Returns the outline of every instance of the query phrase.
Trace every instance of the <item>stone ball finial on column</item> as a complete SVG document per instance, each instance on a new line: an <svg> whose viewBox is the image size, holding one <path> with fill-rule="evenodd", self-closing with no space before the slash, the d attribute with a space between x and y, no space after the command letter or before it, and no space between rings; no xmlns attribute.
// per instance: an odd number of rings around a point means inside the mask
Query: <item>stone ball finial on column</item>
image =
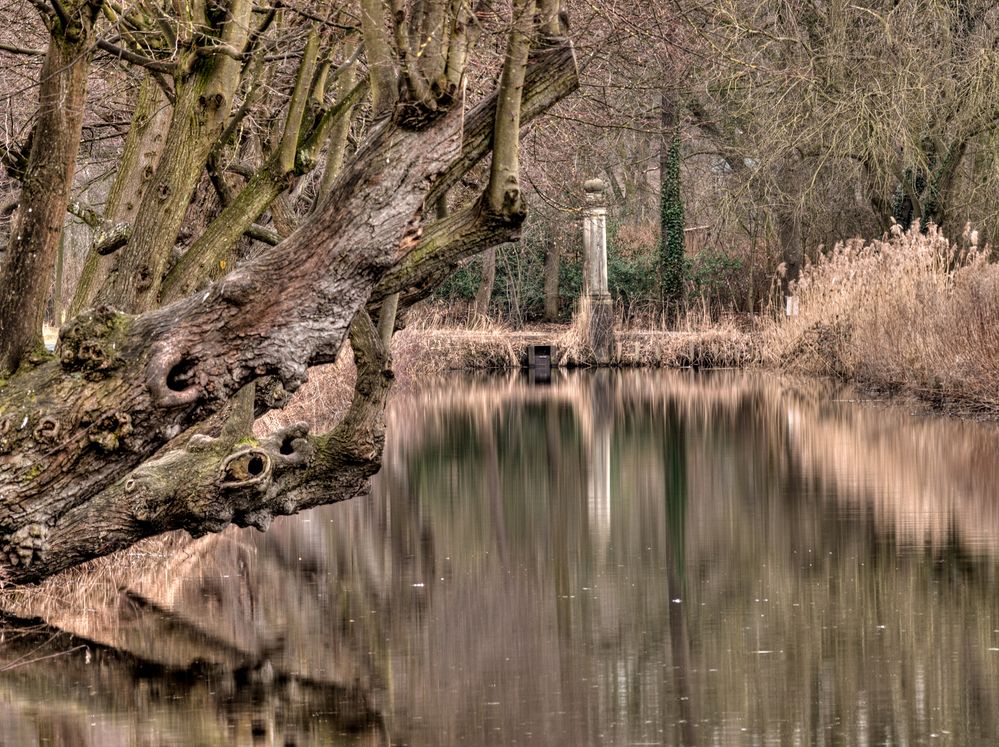
<svg viewBox="0 0 999 747"><path fill-rule="evenodd" d="M585 198L587 205L596 207L605 205L605 194L608 184L599 178L591 178L584 182L583 187L585 194Z"/></svg>

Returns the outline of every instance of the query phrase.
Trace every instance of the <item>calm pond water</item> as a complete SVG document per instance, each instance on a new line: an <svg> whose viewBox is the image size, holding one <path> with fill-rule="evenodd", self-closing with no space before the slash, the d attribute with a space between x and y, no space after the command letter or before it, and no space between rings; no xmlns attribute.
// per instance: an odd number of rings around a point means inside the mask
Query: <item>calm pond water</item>
<svg viewBox="0 0 999 747"><path fill-rule="evenodd" d="M532 385L524 378L462 378L394 398L384 465L368 497L278 521L267 534L238 530L192 542L175 538L142 546L98 579L49 587L15 603L84 638L43 639L7 630L0 652L0 745L391 744L422 745L522 745L992 744L999 733L999 431L996 427L908 413L858 398L841 385L750 373L607 371L556 377L549 385Z"/></svg>

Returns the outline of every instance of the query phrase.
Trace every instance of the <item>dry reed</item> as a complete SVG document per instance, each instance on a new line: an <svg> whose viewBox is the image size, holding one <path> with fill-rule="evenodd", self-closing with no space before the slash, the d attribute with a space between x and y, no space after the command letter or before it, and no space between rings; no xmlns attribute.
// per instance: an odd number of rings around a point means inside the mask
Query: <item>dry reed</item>
<svg viewBox="0 0 999 747"><path fill-rule="evenodd" d="M941 406L969 411L999 412L999 266L988 262L988 250L978 247L976 234L966 229L960 242L950 242L934 226L924 235L915 230L906 233L896 226L885 239L866 243L857 239L836 246L832 253L805 268L795 288L800 313L765 326L760 335L763 363L803 373L839 376L891 392L910 392Z"/></svg>

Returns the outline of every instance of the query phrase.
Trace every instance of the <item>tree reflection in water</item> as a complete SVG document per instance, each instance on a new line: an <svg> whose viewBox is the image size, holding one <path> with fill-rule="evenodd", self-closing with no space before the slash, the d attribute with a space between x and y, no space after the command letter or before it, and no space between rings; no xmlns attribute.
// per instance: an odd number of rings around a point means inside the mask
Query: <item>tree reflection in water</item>
<svg viewBox="0 0 999 747"><path fill-rule="evenodd" d="M521 377L454 380L394 399L384 465L370 497L278 521L266 535L238 530L192 542L166 540L145 550L163 555L6 599L9 607L137 658L98 668L119 678L95 676L80 651L5 672L0 717L8 727L40 735L39 703L79 729L79 744L106 744L84 728L87 718L157 745L157 734L197 736L196 743L219 743L255 723L300 743L490 744L750 743L911 743L941 734L957 744L992 739L999 696L999 600L992 591L999 545L999 435L994 427L903 413L900 409L855 403L856 394L836 385L739 372L601 372L555 377L550 386L532 387ZM158 664L151 676L134 661ZM168 695L138 697L145 687ZM87 681L86 693L68 683Z"/></svg>

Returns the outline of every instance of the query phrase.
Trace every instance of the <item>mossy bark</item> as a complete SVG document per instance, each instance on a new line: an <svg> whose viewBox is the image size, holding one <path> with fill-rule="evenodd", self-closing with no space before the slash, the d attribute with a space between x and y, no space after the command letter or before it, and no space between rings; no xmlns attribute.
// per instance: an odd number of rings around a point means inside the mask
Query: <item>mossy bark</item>
<svg viewBox="0 0 999 747"><path fill-rule="evenodd" d="M288 175L282 174L276 163L278 159L274 159L254 173L249 182L211 224L192 246L182 255L163 282L159 297L163 303L168 303L188 295L210 280L224 276L232 267L231 249L242 235L267 209L276 198L284 192L289 183Z"/></svg>
<svg viewBox="0 0 999 747"><path fill-rule="evenodd" d="M222 133L241 75L241 62L221 52L210 53L210 46L193 45L181 52L175 82L175 99L173 115L159 163L149 188L141 199L128 243L116 253L108 278L96 296L96 303L110 304L128 313L140 313L157 307L162 278L193 194L215 142ZM209 39L204 43L222 45L234 49L242 49L247 40L252 3L248 0L229 0L227 19L218 39ZM202 21L205 28L212 28L210 23Z"/></svg>
<svg viewBox="0 0 999 747"><path fill-rule="evenodd" d="M71 317L90 307L98 290L105 282L114 260L107 251L109 242L122 243L127 241L135 216L159 164L172 115L172 108L161 87L151 75L145 75L142 81L123 150L120 165L106 202L102 223L98 228L83 268L69 311ZM107 237L114 232L122 238L111 240Z"/></svg>
<svg viewBox="0 0 999 747"><path fill-rule="evenodd" d="M303 127L306 104L311 89L318 56L318 39L314 34L310 39L300 65L291 103L276 146L261 167L254 172L246 185L184 254L163 280L159 301L167 304L194 291L209 281L217 279L228 273L235 263L234 248L238 240L267 209L271 208L275 226L281 236L290 235L297 220L285 195L296 178L314 167L317 153L328 132L349 117L361 89L357 88L344 92L336 106L320 113L310 128ZM342 158L342 145L334 142L330 146Z"/></svg>

